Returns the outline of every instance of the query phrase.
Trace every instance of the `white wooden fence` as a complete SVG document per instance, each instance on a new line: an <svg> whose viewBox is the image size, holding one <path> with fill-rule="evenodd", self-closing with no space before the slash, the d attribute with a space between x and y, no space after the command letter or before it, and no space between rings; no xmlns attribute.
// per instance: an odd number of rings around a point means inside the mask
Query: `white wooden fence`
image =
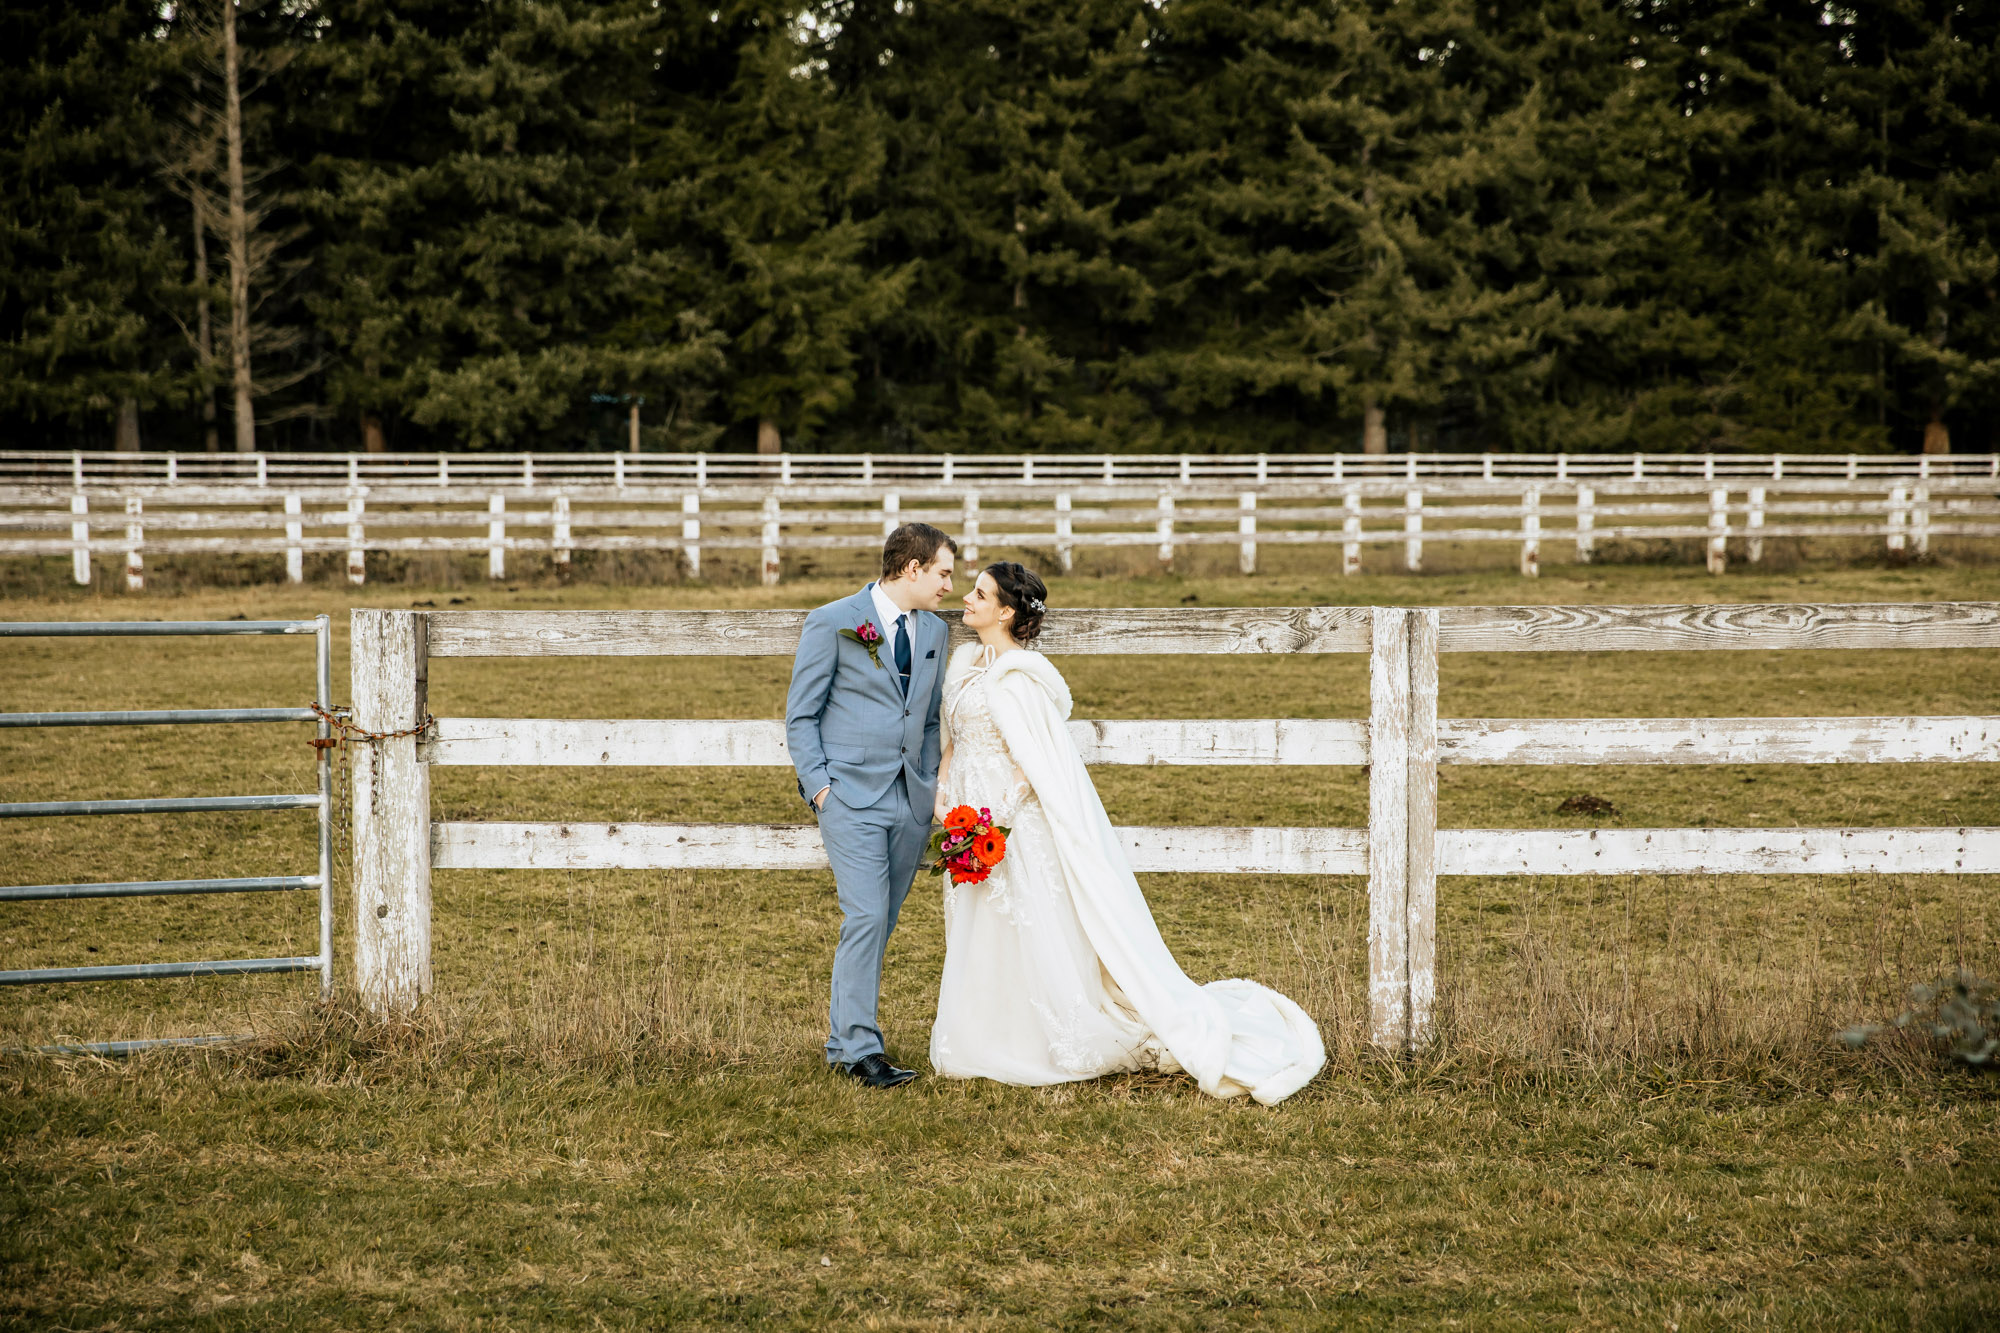
<svg viewBox="0 0 2000 1333"><path fill-rule="evenodd" d="M1360 454L952 454L532 453L326 453L186 454L101 451L0 451L0 488L27 486L71 490L126 489L136 485L301 488L413 485L484 492L497 488L839 484L851 485L1114 484L1125 482L1189 484L1446 478L1525 479L1556 483L1595 479L1867 479L2000 478L2000 454L1919 455L1430 453Z"/></svg>
<svg viewBox="0 0 2000 1333"><path fill-rule="evenodd" d="M2000 759L2000 716L1698 719L1439 719L1438 652L1791 649L2000 648L2000 602L1927 604L1061 610L1050 613L1043 642L1050 653L1137 654L1365 653L1371 657L1368 719L1074 720L1071 731L1089 764L1369 766L1369 827L1129 827L1120 830L1138 872L1367 875L1372 1041L1401 1050L1427 1039L1433 1005L1437 876L1539 874L2000 873L2000 828L1437 829L1438 764L1993 762ZM385 741L355 770L355 881L358 989L375 1012L407 1011L430 986L431 869L814 869L827 864L813 825L432 821L428 777L430 765L727 765L789 767L781 721L441 718L428 738ZM425 717L431 657L791 655L804 611L353 611L351 646L355 721L377 733L413 727Z"/></svg>
<svg viewBox="0 0 2000 1333"><path fill-rule="evenodd" d="M1523 576L1537 575L1544 543L1568 543L1579 563L1592 561L1604 541L1695 539L1712 573L1724 572L1732 539L1749 562L1761 560L1767 537L1880 539L1888 551L1927 555L1935 538L2000 538L2000 497L1992 480L1960 477L1910 482L1868 477L1854 480L1809 478L1740 487L1664 479L1562 484L1563 490L1485 479L1274 481L1244 491L1151 482L1048 488L993 484L957 490L795 484L789 488L495 490L473 502L466 485L446 492L380 484L344 492L178 486L149 494L43 493L0 487L0 556L69 556L76 583L90 582L96 556L120 559L129 589L142 589L147 554L264 554L283 558L289 580L303 580L305 554L342 554L350 583L365 582L368 553L483 553L490 578L506 578L510 553L545 554L563 568L574 551L677 551L691 577L703 573L705 552L754 551L764 583L778 583L786 554L873 549L899 521L926 520L958 534L968 563L985 547L1044 552L1051 565L1069 571L1079 549L1147 548L1168 568L1183 547L1233 546L1241 573L1256 572L1260 544L1339 546L1343 573L1359 574L1367 545L1399 547L1404 571L1422 570L1425 542L1512 544Z"/></svg>

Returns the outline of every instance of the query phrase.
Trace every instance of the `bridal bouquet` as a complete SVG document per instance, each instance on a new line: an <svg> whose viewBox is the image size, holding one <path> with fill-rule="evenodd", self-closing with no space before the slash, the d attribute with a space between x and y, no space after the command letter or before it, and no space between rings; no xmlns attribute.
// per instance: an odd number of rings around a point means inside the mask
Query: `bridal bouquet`
<svg viewBox="0 0 2000 1333"><path fill-rule="evenodd" d="M929 867L934 873L950 875L955 883L979 883L986 879L992 868L1004 858L1009 828L993 824L989 809L960 805L947 812L943 827L932 834L928 849Z"/></svg>

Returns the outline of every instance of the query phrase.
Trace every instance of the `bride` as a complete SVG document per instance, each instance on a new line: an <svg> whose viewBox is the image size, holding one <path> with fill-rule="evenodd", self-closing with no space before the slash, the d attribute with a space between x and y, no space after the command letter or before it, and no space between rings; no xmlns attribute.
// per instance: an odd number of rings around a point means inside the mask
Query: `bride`
<svg viewBox="0 0 2000 1333"><path fill-rule="evenodd" d="M964 623L979 639L956 650L947 665L941 714L944 739L936 815L962 804L990 809L994 824L1011 827L1003 857L982 883L945 883L946 955L929 1058L940 1075L1041 1086L1134 1070L1186 1071L1208 1094L1276 1103L1309 1082L1324 1064L1323 1042L1312 1020L1289 998L1247 980L1221 980L1199 987L1180 970L1163 940L1067 727L1072 698L1059 671L1032 645L1045 614L1046 587L1035 574L1012 562L989 565L965 599Z"/></svg>

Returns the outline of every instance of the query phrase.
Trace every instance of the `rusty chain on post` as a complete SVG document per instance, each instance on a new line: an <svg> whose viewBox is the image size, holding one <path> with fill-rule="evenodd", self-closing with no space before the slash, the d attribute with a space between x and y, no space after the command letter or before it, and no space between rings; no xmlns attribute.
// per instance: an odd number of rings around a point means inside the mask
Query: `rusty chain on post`
<svg viewBox="0 0 2000 1333"><path fill-rule="evenodd" d="M351 883L352 866L353 808L351 749L356 744L373 746L376 742L413 736L419 738L435 730L436 719L428 713L413 727L387 732L371 732L351 721L351 709L346 707L325 708L316 702L310 705L315 715L328 724L334 735L326 738L312 737L310 742L316 753L331 751L333 770L330 778L332 801L332 848L336 880ZM371 760L380 752L370 749Z"/></svg>

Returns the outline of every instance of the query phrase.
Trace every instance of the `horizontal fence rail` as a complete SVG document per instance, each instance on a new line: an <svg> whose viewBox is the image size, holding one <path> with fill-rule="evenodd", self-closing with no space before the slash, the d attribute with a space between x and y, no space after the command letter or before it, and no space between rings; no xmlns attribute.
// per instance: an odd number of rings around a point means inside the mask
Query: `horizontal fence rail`
<svg viewBox="0 0 2000 1333"><path fill-rule="evenodd" d="M1436 879L1440 875L2000 873L2000 828L1438 829L1435 810L1439 764L2000 763L2000 717L1457 719L1437 717L1438 652L1704 651L1921 648L2000 649L2000 603L1391 608L1321 607L1055 610L1039 643L1049 653L1369 653L1369 718L1072 720L1069 730L1087 764L1368 766L1369 827L1128 827L1117 830L1138 872L1367 875L1370 903L1371 1041L1398 1050L1427 1038L1434 995ZM813 825L431 820L429 766L790 766L779 720L445 718L425 734L383 743L373 765L355 769L356 801L357 982L378 1012L408 1008L428 989L431 870L564 869L823 870L828 863ZM776 655L795 652L805 611L355 611L353 643L356 722L372 730L403 730L425 717L428 662L433 657ZM950 614L955 643L968 635Z"/></svg>
<svg viewBox="0 0 2000 1333"><path fill-rule="evenodd" d="M316 453L200 454L105 451L0 451L0 485L121 486L142 481L160 485L357 485L391 482L439 487L482 487L498 482L526 485L681 485L926 482L942 484L1003 480L1028 485L1076 482L1326 479L1521 478L1563 481L1578 478L1766 478L1894 476L2000 476L2000 455L1407 453L1231 454L841 454L837 455L676 453Z"/></svg>
<svg viewBox="0 0 2000 1333"><path fill-rule="evenodd" d="M1550 478L1381 470L1315 477L1310 460L1294 460L1292 471L1236 480L1191 468L1186 476L1071 479L1029 466L1022 476L963 476L948 482L853 477L784 467L759 479L604 480L533 467L442 488L359 474L345 486L292 478L277 487L185 481L94 488L0 482L0 556L69 557L74 582L88 584L98 559L122 560L128 589L143 589L148 555L221 555L282 557L288 580L303 580L306 556L341 556L350 583L365 583L369 555L484 555L489 578L507 578L508 556L544 556L563 569L577 552L652 552L673 556L691 578L723 552L751 556L766 584L779 582L787 559L840 551L872 551L898 522L921 520L953 530L970 564L984 547L1027 551L1067 572L1083 550L1144 550L1166 568L1190 547L1234 548L1239 572L1254 573L1264 545L1338 547L1342 572L1361 573L1367 547L1399 547L1401 569L1421 572L1427 543L1511 545L1523 576L1537 575L1544 543L1564 544L1581 564L1616 554L1612 542L1692 543L1714 573L1724 572L1733 552L1753 564L1763 559L1767 538L1879 542L1891 554L1927 555L1935 540L2000 539L2000 478L1920 455L1838 475L1777 461L1777 477L1694 476L1664 465L1636 476L1598 477L1557 458Z"/></svg>
<svg viewBox="0 0 2000 1333"><path fill-rule="evenodd" d="M318 790L311 793L12 802L0 803L0 818L26 818L312 809L317 813L317 872L311 875L214 877L167 880L0 886L0 902L318 890L318 953L308 956L51 967L0 971L0 986L318 971L323 999L332 995L332 771L329 745L317 749ZM326 615L299 621L0 622L0 638L147 637L212 637L313 635L315 707L291 707L0 713L0 728L317 722L317 737L325 743L331 736L331 631ZM243 1039L239 1034L86 1043L38 1050L124 1055L146 1049Z"/></svg>

